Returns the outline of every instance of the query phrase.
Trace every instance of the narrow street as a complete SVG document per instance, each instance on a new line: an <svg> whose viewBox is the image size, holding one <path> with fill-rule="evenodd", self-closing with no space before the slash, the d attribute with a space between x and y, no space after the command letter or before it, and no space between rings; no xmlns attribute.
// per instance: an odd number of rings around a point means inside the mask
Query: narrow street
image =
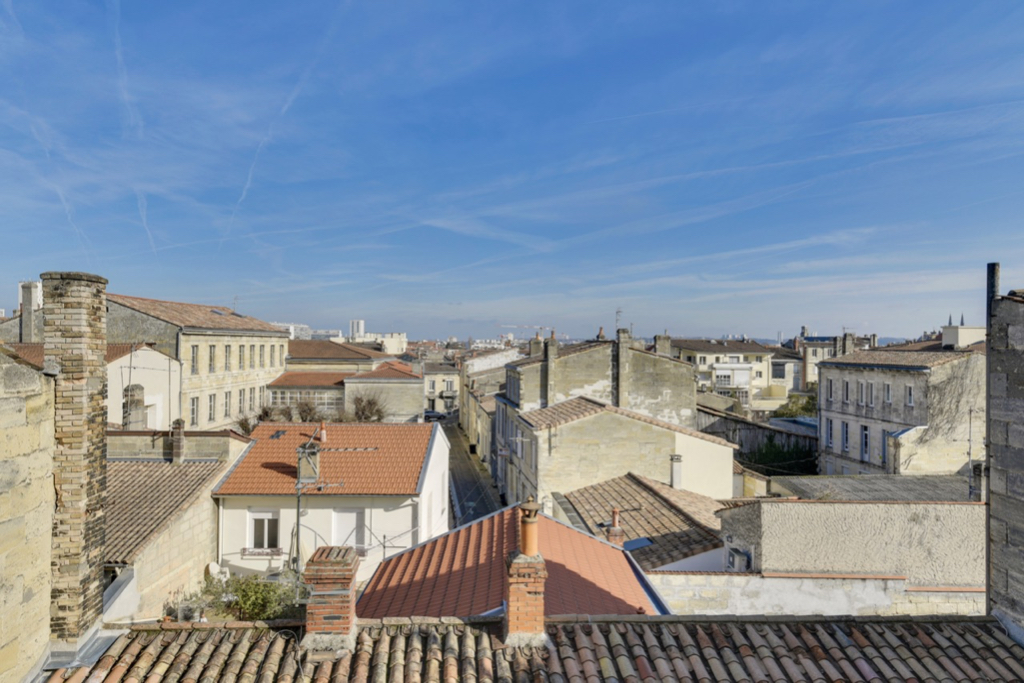
<svg viewBox="0 0 1024 683"><path fill-rule="evenodd" d="M450 458L450 470L454 516L454 521L457 526L473 521L498 510L501 506L499 497L493 479L482 463L474 456L470 454L466 437L455 422L445 422L443 427L451 445Z"/></svg>

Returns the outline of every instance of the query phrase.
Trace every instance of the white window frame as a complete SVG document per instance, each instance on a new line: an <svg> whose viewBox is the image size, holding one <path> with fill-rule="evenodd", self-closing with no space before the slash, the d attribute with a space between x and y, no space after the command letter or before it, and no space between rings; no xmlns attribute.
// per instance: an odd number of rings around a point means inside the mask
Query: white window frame
<svg viewBox="0 0 1024 683"><path fill-rule="evenodd" d="M274 510L248 510L247 529L247 538L246 549L270 551L268 550L282 550L281 544L281 534L280 511ZM273 520L277 522L277 528L276 532L278 545L274 546L269 546L269 526L264 522L264 546L255 546L255 530L257 520Z"/></svg>
<svg viewBox="0 0 1024 683"><path fill-rule="evenodd" d="M231 390L224 391L224 418L231 418Z"/></svg>
<svg viewBox="0 0 1024 683"><path fill-rule="evenodd" d="M199 397L195 396L190 398L190 426L198 426L199 406Z"/></svg>
<svg viewBox="0 0 1024 683"><path fill-rule="evenodd" d="M224 372L231 372L231 345L225 345L225 353Z"/></svg>
<svg viewBox="0 0 1024 683"><path fill-rule="evenodd" d="M212 374L216 372L216 345L211 344L208 349L209 353L208 366L209 373Z"/></svg>
<svg viewBox="0 0 1024 683"><path fill-rule="evenodd" d="M212 422L216 421L217 417L216 410L216 393L211 393L208 397L208 422Z"/></svg>
<svg viewBox="0 0 1024 683"><path fill-rule="evenodd" d="M884 383L883 396L883 401L887 404L891 404L892 400L891 383Z"/></svg>
<svg viewBox="0 0 1024 683"><path fill-rule="evenodd" d="M191 375L199 375L199 345L191 345Z"/></svg>

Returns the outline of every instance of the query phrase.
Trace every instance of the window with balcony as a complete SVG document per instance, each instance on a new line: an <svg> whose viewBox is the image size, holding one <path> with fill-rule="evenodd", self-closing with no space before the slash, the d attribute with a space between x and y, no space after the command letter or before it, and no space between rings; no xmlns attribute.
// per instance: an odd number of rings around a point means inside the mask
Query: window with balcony
<svg viewBox="0 0 1024 683"><path fill-rule="evenodd" d="M731 376L728 374L716 374L716 386L721 387L726 387L730 386L731 382Z"/></svg>

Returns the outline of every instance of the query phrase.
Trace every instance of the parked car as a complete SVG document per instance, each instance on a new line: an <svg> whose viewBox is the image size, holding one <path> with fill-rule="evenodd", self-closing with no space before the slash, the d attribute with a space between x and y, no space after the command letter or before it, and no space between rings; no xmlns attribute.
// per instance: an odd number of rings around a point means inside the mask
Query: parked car
<svg viewBox="0 0 1024 683"><path fill-rule="evenodd" d="M443 421L448 416L445 414L437 411L429 410L424 411L424 420L427 422L432 422Z"/></svg>

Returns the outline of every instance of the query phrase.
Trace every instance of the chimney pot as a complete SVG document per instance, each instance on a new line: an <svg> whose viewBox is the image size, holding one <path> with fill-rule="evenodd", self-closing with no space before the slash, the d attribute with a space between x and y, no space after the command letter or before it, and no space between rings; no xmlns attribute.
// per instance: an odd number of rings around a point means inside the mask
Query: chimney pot
<svg viewBox="0 0 1024 683"><path fill-rule="evenodd" d="M671 454L670 459L671 464L670 471L670 484L673 489L680 490L684 488L682 483L683 475L683 457L679 454Z"/></svg>
<svg viewBox="0 0 1024 683"><path fill-rule="evenodd" d="M605 529L606 539L611 543L617 546L622 547L625 541L625 535L620 523L620 509L616 507L612 509L612 517L610 526Z"/></svg>
<svg viewBox="0 0 1024 683"><path fill-rule="evenodd" d="M531 495L526 502L520 505L521 517L521 553L532 558L540 555L539 548L537 525L538 521L538 514L541 506L535 502Z"/></svg>
<svg viewBox="0 0 1024 683"><path fill-rule="evenodd" d="M170 437L171 441L171 458L173 463L181 463L185 460L184 449L184 444L185 440L184 431L184 420L179 418L172 423L172 429Z"/></svg>
<svg viewBox="0 0 1024 683"><path fill-rule="evenodd" d="M513 647L544 644L547 640L545 629L544 591L547 574L545 562L539 551L537 540L537 525L540 506L534 502L532 496L520 506L521 518L521 550L510 558L504 592L506 606L504 633L506 645Z"/></svg>
<svg viewBox="0 0 1024 683"><path fill-rule="evenodd" d="M327 441L327 437L326 424L323 420L320 425L318 436L320 443L325 444Z"/></svg>

